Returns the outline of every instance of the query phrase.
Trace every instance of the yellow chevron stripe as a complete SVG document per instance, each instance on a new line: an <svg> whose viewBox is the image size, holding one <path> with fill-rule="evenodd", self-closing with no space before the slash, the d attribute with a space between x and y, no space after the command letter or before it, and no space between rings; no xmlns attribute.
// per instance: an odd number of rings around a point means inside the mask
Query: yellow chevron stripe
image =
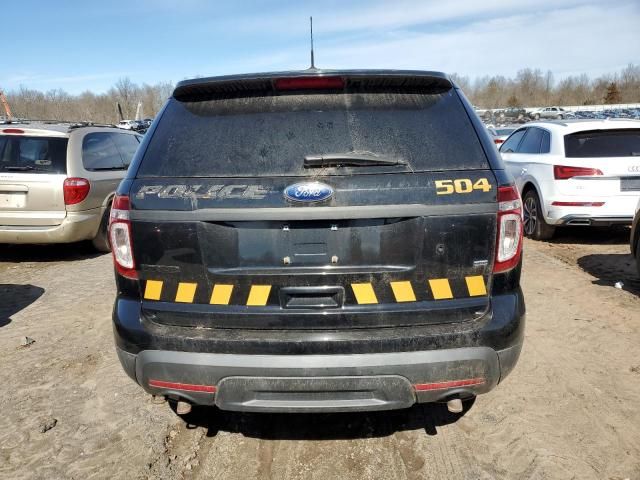
<svg viewBox="0 0 640 480"><path fill-rule="evenodd" d="M252 285L247 302L247 306L265 306L267 303L269 295L271 289L271 285Z"/></svg>
<svg viewBox="0 0 640 480"><path fill-rule="evenodd" d="M197 283L186 283L180 282L177 291L175 299L176 302L185 303L192 303L194 298L197 287Z"/></svg>
<svg viewBox="0 0 640 480"><path fill-rule="evenodd" d="M483 276L466 276L465 279L468 290L470 296L483 296L487 294L487 292Z"/></svg>
<svg viewBox="0 0 640 480"><path fill-rule="evenodd" d="M229 284L215 284L211 295L210 304L217 305L228 305L230 301L231 296L234 286Z"/></svg>
<svg viewBox="0 0 640 480"><path fill-rule="evenodd" d="M358 304L377 304L378 300L372 287L371 283L357 283L351 285Z"/></svg>
<svg viewBox="0 0 640 480"><path fill-rule="evenodd" d="M415 294L410 281L399 281L395 282L390 282L390 284L397 302L415 302L416 300Z"/></svg>
<svg viewBox="0 0 640 480"><path fill-rule="evenodd" d="M163 285L163 281L151 280L147 280L145 285L144 298L151 300L160 300Z"/></svg>
<svg viewBox="0 0 640 480"><path fill-rule="evenodd" d="M453 296L450 285L448 279L444 278L445 279L431 279L428 281L433 294L434 299L449 299L453 298Z"/></svg>

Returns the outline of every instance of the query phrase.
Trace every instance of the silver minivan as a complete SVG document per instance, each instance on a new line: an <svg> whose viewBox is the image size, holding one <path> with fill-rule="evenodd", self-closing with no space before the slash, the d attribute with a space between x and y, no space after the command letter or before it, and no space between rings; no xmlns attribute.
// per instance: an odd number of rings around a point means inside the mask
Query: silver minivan
<svg viewBox="0 0 640 480"><path fill-rule="evenodd" d="M138 134L113 127L88 124L24 122L0 125L0 243L23 243L34 244L63 243L91 240L98 251L108 251L107 226L111 201L118 184L124 176L142 137Z"/></svg>

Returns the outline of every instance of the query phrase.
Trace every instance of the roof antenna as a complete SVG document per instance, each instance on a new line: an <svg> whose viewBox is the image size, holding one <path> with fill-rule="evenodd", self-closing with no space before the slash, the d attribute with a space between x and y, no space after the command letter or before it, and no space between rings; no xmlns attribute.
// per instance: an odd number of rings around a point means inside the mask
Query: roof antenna
<svg viewBox="0 0 640 480"><path fill-rule="evenodd" d="M311 51L311 64L310 69L315 69L314 59L313 38L313 20L311 15L310 17L310 31Z"/></svg>

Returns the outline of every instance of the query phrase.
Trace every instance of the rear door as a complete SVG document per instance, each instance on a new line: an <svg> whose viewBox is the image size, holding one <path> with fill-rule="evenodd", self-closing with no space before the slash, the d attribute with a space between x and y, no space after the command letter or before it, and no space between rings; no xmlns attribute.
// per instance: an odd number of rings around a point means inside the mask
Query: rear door
<svg viewBox="0 0 640 480"><path fill-rule="evenodd" d="M63 193L63 185L67 169L67 146L68 140L64 134L20 128L6 128L0 131L0 225L17 226L53 226L61 224L66 215Z"/></svg>
<svg viewBox="0 0 640 480"><path fill-rule="evenodd" d="M130 191L134 255L138 266L144 313L157 322L200 327L314 329L356 328L458 322L480 317L488 311L496 225L496 180L477 136L454 88L415 85L409 88L383 80L363 83L350 82L335 89L271 89L238 93L203 91L170 100L157 124Z"/></svg>

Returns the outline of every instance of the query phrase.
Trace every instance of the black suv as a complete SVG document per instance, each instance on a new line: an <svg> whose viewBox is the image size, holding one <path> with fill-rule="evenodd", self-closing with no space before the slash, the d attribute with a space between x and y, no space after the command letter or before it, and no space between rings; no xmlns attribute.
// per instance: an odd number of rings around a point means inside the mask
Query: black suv
<svg viewBox="0 0 640 480"><path fill-rule="evenodd" d="M206 78L180 82L147 133L113 202L110 227L118 290L113 317L117 353L126 372L148 392L187 404L215 405L225 410L298 412L396 409L419 402L447 401L453 411L462 401L493 389L515 366L523 343L525 307L519 284L522 242L521 200L486 130L459 89L443 73L415 71L324 71L314 70Z"/></svg>

